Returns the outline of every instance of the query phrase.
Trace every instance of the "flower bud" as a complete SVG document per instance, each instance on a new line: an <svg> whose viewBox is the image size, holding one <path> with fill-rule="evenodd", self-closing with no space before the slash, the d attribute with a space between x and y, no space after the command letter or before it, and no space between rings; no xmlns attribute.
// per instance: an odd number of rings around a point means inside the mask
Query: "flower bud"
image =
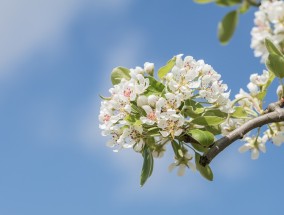
<svg viewBox="0 0 284 215"><path fill-rule="evenodd" d="M137 106L142 107L143 105L147 105L148 104L148 100L146 96L142 95L143 96L139 96L137 99Z"/></svg>
<svg viewBox="0 0 284 215"><path fill-rule="evenodd" d="M154 72L154 64L153 63L145 62L144 66L144 70L150 75L153 76Z"/></svg>
<svg viewBox="0 0 284 215"><path fill-rule="evenodd" d="M150 95L148 98L148 104L153 107L155 107L157 100L158 102L158 97L154 95Z"/></svg>
<svg viewBox="0 0 284 215"><path fill-rule="evenodd" d="M281 85L279 85L276 91L276 92L278 96L279 100L283 97L283 86Z"/></svg>
<svg viewBox="0 0 284 215"><path fill-rule="evenodd" d="M247 87L249 90L251 95L253 95L253 96L259 93L259 89L257 85L251 82L247 85Z"/></svg>

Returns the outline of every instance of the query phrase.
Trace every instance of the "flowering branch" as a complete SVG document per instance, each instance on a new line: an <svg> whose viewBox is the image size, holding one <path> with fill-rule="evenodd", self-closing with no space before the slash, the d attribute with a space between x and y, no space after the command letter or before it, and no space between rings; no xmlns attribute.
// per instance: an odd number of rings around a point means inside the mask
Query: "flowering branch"
<svg viewBox="0 0 284 215"><path fill-rule="evenodd" d="M284 1L280 0L272 0L270 1L262 1L254 20L255 26L252 30L252 39L251 46L254 50L256 56L261 57L261 62L266 64L267 70L263 70L262 74L255 73L250 75L250 81L247 86L248 92L241 88L234 100L230 100L230 91L221 79L221 75L202 60L196 60L190 56L183 58L181 54L175 56L159 69L156 77L153 63L146 62L143 67L138 67L130 69L122 67L115 67L110 75L113 87L109 89L110 97L101 96L102 100L99 117L102 135L111 137L107 144L115 152L129 148L142 155L143 163L140 181L142 187L153 172L155 158L161 158L167 149L169 144L174 153L174 162L168 166L170 171L177 167L179 176L184 174L186 168L199 172L202 176L211 181L213 180L213 173L209 165L212 160L223 150L238 139L243 139L245 143L239 148L240 152L251 151L251 159L258 159L260 152L266 153L266 142L272 141L274 145L279 146L284 143L284 41L283 33L284 23ZM238 21L238 15L244 13L252 6L259 6L260 0L216 0L217 4L227 6L239 4L239 8L228 13L219 24L219 30L218 37L223 44L227 43L232 36ZM263 105L268 89L275 78L279 78L280 84L276 91L279 101L272 103L264 110ZM247 135L247 133L258 127L257 132ZM213 2L201 0L194 0L200 3ZM220 139L214 141L217 135L224 135ZM261 129L263 125L267 130Z"/></svg>
<svg viewBox="0 0 284 215"><path fill-rule="evenodd" d="M272 102L264 112L264 114L250 120L245 123L227 135L217 140L209 150L208 152L203 155L200 159L200 163L203 167L204 166L208 165L218 154L231 144L237 140L243 138L245 134L254 129L270 123L272 123L284 121L284 109L280 109L282 108L284 104L284 100L282 98L280 101L273 103Z"/></svg>

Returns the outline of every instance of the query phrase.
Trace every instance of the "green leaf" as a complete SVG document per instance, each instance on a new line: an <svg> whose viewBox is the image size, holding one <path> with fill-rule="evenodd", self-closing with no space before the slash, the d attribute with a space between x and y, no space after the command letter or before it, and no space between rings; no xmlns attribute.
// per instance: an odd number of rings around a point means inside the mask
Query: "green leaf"
<svg viewBox="0 0 284 215"><path fill-rule="evenodd" d="M273 54L281 56L283 56L283 54L281 52L273 42L266 38L265 41L265 45L269 54Z"/></svg>
<svg viewBox="0 0 284 215"><path fill-rule="evenodd" d="M205 4L213 2L215 0L194 0L194 2L201 4Z"/></svg>
<svg viewBox="0 0 284 215"><path fill-rule="evenodd" d="M255 96L257 99L262 101L265 97L267 92L265 90L264 92L260 92Z"/></svg>
<svg viewBox="0 0 284 215"><path fill-rule="evenodd" d="M217 116L222 118L226 118L228 115L228 114L221 111L217 109L210 109L206 111L203 115L204 116Z"/></svg>
<svg viewBox="0 0 284 215"><path fill-rule="evenodd" d="M153 77L147 77L149 80L149 86L146 91L145 94L146 96L149 95L159 94L160 95L163 91L165 88L165 87L162 83L158 81Z"/></svg>
<svg viewBox="0 0 284 215"><path fill-rule="evenodd" d="M213 181L213 173L210 167L208 166L210 165L206 165L204 168L203 166L199 164L200 158L200 154L196 153L195 154L195 158L196 168L200 173L203 177L210 181Z"/></svg>
<svg viewBox="0 0 284 215"><path fill-rule="evenodd" d="M140 120L136 120L134 124L132 125L138 126L142 125L142 121Z"/></svg>
<svg viewBox="0 0 284 215"><path fill-rule="evenodd" d="M240 9L238 9L241 14L242 14L246 13L249 9L250 7L250 3L246 0L244 0L240 7L238 8Z"/></svg>
<svg viewBox="0 0 284 215"><path fill-rule="evenodd" d="M136 103L132 102L134 103L131 103L131 112L135 114L141 114L144 112L142 111L143 109L137 106Z"/></svg>
<svg viewBox="0 0 284 215"><path fill-rule="evenodd" d="M220 6L232 6L238 4L239 4L243 1L241 0L216 0L216 2L215 3Z"/></svg>
<svg viewBox="0 0 284 215"><path fill-rule="evenodd" d="M143 156L144 160L141 175L140 182L140 186L142 187L150 176L151 176L153 169L154 162L152 154L149 148L145 146L143 152Z"/></svg>
<svg viewBox="0 0 284 215"><path fill-rule="evenodd" d="M279 78L283 78L284 76L284 57L274 54L269 54L268 58L266 62L266 65L269 70L274 73L274 75L278 77Z"/></svg>
<svg viewBox="0 0 284 215"><path fill-rule="evenodd" d="M195 129L187 131L187 135L188 133L192 138L198 142L203 146L205 147L209 147L214 141L214 135L211 133L210 132L197 129Z"/></svg>
<svg viewBox="0 0 284 215"><path fill-rule="evenodd" d="M220 125L211 126L213 125L209 126L205 126L204 128L201 129L204 130L209 131L211 133L216 136L217 135L221 134L221 130Z"/></svg>
<svg viewBox="0 0 284 215"><path fill-rule="evenodd" d="M168 72L172 71L171 70L174 66L176 61L176 57L173 57L172 59L168 61L166 65L162 67L158 70L158 76L161 80Z"/></svg>
<svg viewBox="0 0 284 215"><path fill-rule="evenodd" d="M195 143L191 143L192 147L196 150L200 152L207 152L208 150L208 149L199 144Z"/></svg>
<svg viewBox="0 0 284 215"><path fill-rule="evenodd" d="M100 98L104 100L111 100L111 98L110 97L106 97L99 95Z"/></svg>
<svg viewBox="0 0 284 215"><path fill-rule="evenodd" d="M197 124L200 125L208 126L211 125L218 125L225 121L225 119L220 117L214 116L200 116L202 117L198 117L192 120L191 123Z"/></svg>
<svg viewBox="0 0 284 215"><path fill-rule="evenodd" d="M172 140L171 143L172 147L176 157L179 158L181 157L179 152L181 149L180 145L174 140Z"/></svg>
<svg viewBox="0 0 284 215"><path fill-rule="evenodd" d="M240 106L236 107L235 108L234 107L235 111L231 116L231 117L236 118L247 118L248 116L247 112L245 111L243 107L238 107Z"/></svg>
<svg viewBox="0 0 284 215"><path fill-rule="evenodd" d="M134 124L136 121L136 119L134 115L129 115L131 114L127 115L124 119L126 121L132 123L130 124Z"/></svg>
<svg viewBox="0 0 284 215"><path fill-rule="evenodd" d="M185 105L187 106L191 106L195 108L193 109L199 108L203 108L203 107L200 103L190 99L189 99L185 101Z"/></svg>
<svg viewBox="0 0 284 215"><path fill-rule="evenodd" d="M204 108L203 107L200 103L196 102L193 100L186 100L182 111L185 116L186 117L190 117L195 118L199 116L204 112Z"/></svg>
<svg viewBox="0 0 284 215"><path fill-rule="evenodd" d="M151 128L147 129L147 136L152 136L150 137L159 136L162 135L160 133L160 129L157 127L149 127Z"/></svg>
<svg viewBox="0 0 284 215"><path fill-rule="evenodd" d="M238 22L238 11L234 10L226 14L224 18L222 20L218 25L218 35L219 41L223 44L227 44L229 40L230 40L233 35Z"/></svg>
<svg viewBox="0 0 284 215"><path fill-rule="evenodd" d="M194 109L194 107L190 106L184 106L182 111L186 118L187 117L195 118L201 115L201 113L205 112L204 111L204 108L198 108Z"/></svg>
<svg viewBox="0 0 284 215"><path fill-rule="evenodd" d="M111 75L111 80L113 85L116 85L120 83L123 78L127 80L130 80L131 76L130 75L130 70L126 68L122 67L117 67L113 69Z"/></svg>

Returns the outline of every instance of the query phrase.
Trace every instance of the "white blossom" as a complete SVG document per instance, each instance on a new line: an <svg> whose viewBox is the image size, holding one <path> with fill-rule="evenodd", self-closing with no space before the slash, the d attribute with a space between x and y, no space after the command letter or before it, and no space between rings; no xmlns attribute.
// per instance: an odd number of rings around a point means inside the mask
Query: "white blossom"
<svg viewBox="0 0 284 215"><path fill-rule="evenodd" d="M181 98L178 96L172 93L166 93L165 96L165 98L162 97L158 99L159 100L156 103L157 116L158 115L160 116L161 113L166 112L169 110L176 110L180 107L181 103Z"/></svg>
<svg viewBox="0 0 284 215"><path fill-rule="evenodd" d="M268 139L267 135L262 136L264 137L247 137L243 140L247 142L244 145L239 148L239 152L243 153L249 150L251 151L251 159L256 160L254 159L258 159L259 155L259 151L262 151L264 154L266 151L266 149L265 144Z"/></svg>
<svg viewBox="0 0 284 215"><path fill-rule="evenodd" d="M148 74L153 75L154 69L154 64L153 63L145 62L144 65L144 69Z"/></svg>
<svg viewBox="0 0 284 215"><path fill-rule="evenodd" d="M182 125L183 127L184 123L184 117L181 115L176 114L174 110L169 110L163 114L159 120L157 126L162 129L160 132L163 137L166 137L170 135L173 138L180 135L183 131Z"/></svg>
<svg viewBox="0 0 284 215"><path fill-rule="evenodd" d="M269 72L265 70L263 70L263 74L262 75L258 75L257 73L252 74L250 77L250 81L254 84L258 86L262 86L266 84L268 82L269 78Z"/></svg>
<svg viewBox="0 0 284 215"><path fill-rule="evenodd" d="M148 98L144 95L142 95L138 97L137 100L137 106L142 107L143 105L147 105L148 103Z"/></svg>
<svg viewBox="0 0 284 215"><path fill-rule="evenodd" d="M170 172L177 167L178 167L178 173L177 171L178 176L183 176L185 173L186 168L190 168L191 170L196 171L196 167L195 166L191 161L193 158L194 157L187 152L180 158L176 158L175 156L175 160L174 163L170 164L168 168L168 169Z"/></svg>
<svg viewBox="0 0 284 215"><path fill-rule="evenodd" d="M255 26L252 28L251 35L252 36L251 43L251 48L254 49L254 55L257 57L261 57L261 62L264 63L268 56L268 52L265 46L264 42L265 38L270 39L274 44L279 45L283 41L284 37L284 22L283 24L284 16L284 2L281 0L262 0L259 10L255 12L255 16L254 21Z"/></svg>
<svg viewBox="0 0 284 215"><path fill-rule="evenodd" d="M268 138L272 140L273 144L277 146L281 146L284 142L284 123L282 122L276 122L278 123L274 123L270 124L268 129L264 132L268 137Z"/></svg>
<svg viewBox="0 0 284 215"><path fill-rule="evenodd" d="M151 107L155 107L156 105L157 100L158 102L159 97L155 95L150 95L148 98L148 103Z"/></svg>
<svg viewBox="0 0 284 215"><path fill-rule="evenodd" d="M130 148L134 147L134 150L137 151L141 151L142 147L144 146L144 142L142 134L143 130L142 126L140 125L130 125L130 126L124 129L122 134L118 140L116 141L120 144L122 144L123 148Z"/></svg>
<svg viewBox="0 0 284 215"><path fill-rule="evenodd" d="M145 105L141 107L144 109L146 113L146 117L143 117L143 116L140 118L143 124L144 123L149 125L153 125L157 120L156 111L153 109L148 105Z"/></svg>

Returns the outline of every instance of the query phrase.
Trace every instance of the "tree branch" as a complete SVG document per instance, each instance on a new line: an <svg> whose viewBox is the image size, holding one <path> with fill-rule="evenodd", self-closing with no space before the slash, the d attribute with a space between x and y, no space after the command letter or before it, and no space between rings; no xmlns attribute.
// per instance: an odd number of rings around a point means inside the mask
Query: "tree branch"
<svg viewBox="0 0 284 215"><path fill-rule="evenodd" d="M255 118L248 121L227 135L214 142L213 146L210 148L208 152L203 155L200 159L200 163L203 167L204 166L208 165L218 154L235 141L244 137L245 134L255 128L260 127L267 124L275 122L279 122L284 121L284 109L280 108L283 107L283 99L280 100L280 101L270 104L266 110L264 111L264 115L261 115Z"/></svg>

